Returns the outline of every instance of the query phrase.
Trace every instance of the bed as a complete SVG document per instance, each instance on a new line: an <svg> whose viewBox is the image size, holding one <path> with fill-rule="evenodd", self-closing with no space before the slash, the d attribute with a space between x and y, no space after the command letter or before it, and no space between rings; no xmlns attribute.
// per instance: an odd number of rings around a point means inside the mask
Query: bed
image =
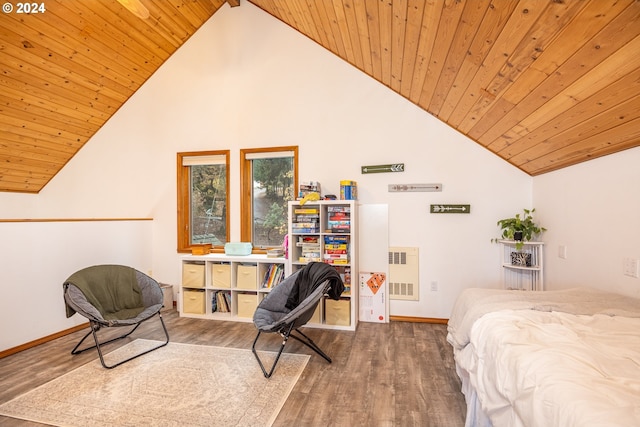
<svg viewBox="0 0 640 427"><path fill-rule="evenodd" d="M556 291L532 292L512 290L467 289L458 297L449 321L447 340L453 347L456 368L467 403L466 426L487 426L499 427L538 426L543 427L564 426L640 426L640 299L586 288Z"/></svg>

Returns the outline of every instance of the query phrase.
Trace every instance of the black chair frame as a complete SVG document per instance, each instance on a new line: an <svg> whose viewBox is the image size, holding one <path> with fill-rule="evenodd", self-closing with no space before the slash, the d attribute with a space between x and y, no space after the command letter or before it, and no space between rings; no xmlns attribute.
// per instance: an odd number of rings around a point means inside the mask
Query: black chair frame
<svg viewBox="0 0 640 427"><path fill-rule="evenodd" d="M296 328L294 329L295 324L291 323L288 328L284 329L279 332L283 339L277 355L272 366L268 372L267 371L256 350L256 344L262 332L263 331L259 331L253 343L252 350L260 366L265 377L270 378L273 373L282 353L289 338L293 338L311 349L325 359L328 363L332 363L331 358L326 354L314 343L312 339ZM298 337L294 332L300 335Z"/></svg>
<svg viewBox="0 0 640 427"><path fill-rule="evenodd" d="M288 339L292 338L300 342L312 350L325 359L328 363L332 363L331 358L323 351L319 347L316 343L298 328L302 326L308 322L318 304L330 286L328 281L322 285L317 287L311 295L298 307L282 318L278 325L270 330L258 330L258 332L252 346L252 351L257 360L264 375L267 379L271 377L282 354ZM275 359L271 367L267 370L259 356L256 349L256 345L260 337L263 332L271 333L276 332L280 334L282 338L281 344Z"/></svg>
<svg viewBox="0 0 640 427"><path fill-rule="evenodd" d="M165 336L165 340L158 345L136 354L128 358L113 364L108 365L105 361L101 347L127 337L133 333L143 322L150 319L146 319L134 325L133 328L124 334L106 341L101 342L98 338L98 331L103 327L99 322L92 320L89 321L90 325L90 330L78 343L71 352L72 355L76 355L95 348L97 350L102 366L107 369L112 369L124 363L146 354L152 351L167 345L169 341L169 335L164 321L160 312L156 313L158 314ZM89 335L93 335L95 345L78 350L81 345Z"/></svg>

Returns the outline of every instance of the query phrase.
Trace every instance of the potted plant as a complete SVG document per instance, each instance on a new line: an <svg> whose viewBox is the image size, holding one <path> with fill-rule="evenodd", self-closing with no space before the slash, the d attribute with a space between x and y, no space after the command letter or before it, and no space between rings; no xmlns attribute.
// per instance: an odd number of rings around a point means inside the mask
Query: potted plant
<svg viewBox="0 0 640 427"><path fill-rule="evenodd" d="M502 239L511 240L515 241L516 253L512 253L512 264L531 266L530 254L525 254L519 253L524 246L524 242L531 241L537 235L545 231L545 228L536 224L533 219L532 215L536 209L524 209L524 215L517 214L511 218L507 218L497 221L497 225L501 227L502 233L501 235ZM528 261L526 255L530 255ZM493 239L496 241L499 239Z"/></svg>

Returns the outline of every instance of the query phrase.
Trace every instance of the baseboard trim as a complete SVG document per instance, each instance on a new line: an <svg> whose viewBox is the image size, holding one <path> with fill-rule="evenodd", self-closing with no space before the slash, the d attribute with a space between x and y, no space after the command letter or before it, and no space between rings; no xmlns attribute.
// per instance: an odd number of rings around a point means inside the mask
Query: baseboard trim
<svg viewBox="0 0 640 427"><path fill-rule="evenodd" d="M0 359L37 346L39 345L87 328L89 326L88 322L73 327L47 336L0 352ZM410 316L389 316L390 321L420 323L443 324L447 324L449 319L435 318L429 318ZM177 305L175 300L174 302L174 307Z"/></svg>
<svg viewBox="0 0 640 427"><path fill-rule="evenodd" d="M41 344L45 343L70 334L89 327L89 323L87 322L62 331L61 331L15 347L6 350L0 351L0 359L37 346Z"/></svg>
<svg viewBox="0 0 640 427"><path fill-rule="evenodd" d="M448 319L436 318L429 318L409 316L396 316L394 315L389 317L390 321L408 322L419 323L445 324L448 324Z"/></svg>

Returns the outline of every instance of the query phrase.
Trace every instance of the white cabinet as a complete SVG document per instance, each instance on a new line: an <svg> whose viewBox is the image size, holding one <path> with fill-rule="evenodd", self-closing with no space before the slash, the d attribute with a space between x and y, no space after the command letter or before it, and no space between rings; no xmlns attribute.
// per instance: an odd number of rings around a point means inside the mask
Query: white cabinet
<svg viewBox="0 0 640 427"><path fill-rule="evenodd" d="M544 242L523 242L523 247L519 252L516 248L516 242L508 240L499 240L502 247L501 259L503 274L503 286L505 289L528 290L535 290L540 291L544 290Z"/></svg>
<svg viewBox="0 0 640 427"><path fill-rule="evenodd" d="M284 258L269 258L265 255L229 256L222 254L208 254L203 256L192 255L182 256L180 265L182 281L178 306L181 316L224 320L245 321L252 321L253 313L258 304L270 290L290 272Z"/></svg>
<svg viewBox="0 0 640 427"><path fill-rule="evenodd" d="M339 329L356 330L358 318L358 269L357 202L350 200L337 200L335 201L320 201L306 202L303 206L297 201L288 202L288 210L289 258L288 256L289 271L292 273L300 269L309 262L316 261L328 263L335 267L345 283L345 291L338 302L327 297L319 304L315 319L307 324L310 326Z"/></svg>

